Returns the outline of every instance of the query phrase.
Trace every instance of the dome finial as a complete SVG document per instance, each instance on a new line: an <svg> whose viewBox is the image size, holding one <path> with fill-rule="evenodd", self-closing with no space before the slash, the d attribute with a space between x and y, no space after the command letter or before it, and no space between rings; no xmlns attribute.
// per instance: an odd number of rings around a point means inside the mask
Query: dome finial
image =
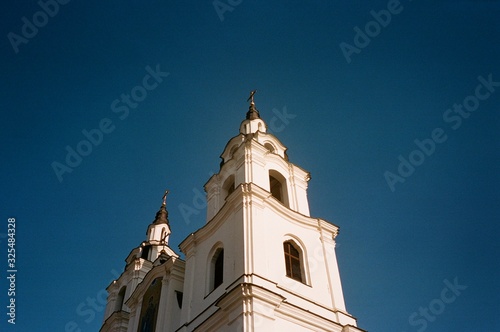
<svg viewBox="0 0 500 332"><path fill-rule="evenodd" d="M251 105L255 105L254 100L254 96L257 90L254 90L250 92L250 95L248 99L247 98L247 102L250 101L251 103Z"/></svg>
<svg viewBox="0 0 500 332"><path fill-rule="evenodd" d="M169 190L167 189L164 194L162 198L162 206L166 206L167 195L169 194Z"/></svg>
<svg viewBox="0 0 500 332"><path fill-rule="evenodd" d="M254 100L254 96L257 90L254 90L250 92L250 95L248 99L247 98L247 102L250 101L249 111L248 111L246 115L246 119L251 120L260 118L260 115L258 111L255 106Z"/></svg>
<svg viewBox="0 0 500 332"><path fill-rule="evenodd" d="M154 219L153 224L160 224L164 223L169 224L168 215L168 211L166 208L166 201L169 190L166 190L162 198L162 204L159 210L156 214L155 221Z"/></svg>

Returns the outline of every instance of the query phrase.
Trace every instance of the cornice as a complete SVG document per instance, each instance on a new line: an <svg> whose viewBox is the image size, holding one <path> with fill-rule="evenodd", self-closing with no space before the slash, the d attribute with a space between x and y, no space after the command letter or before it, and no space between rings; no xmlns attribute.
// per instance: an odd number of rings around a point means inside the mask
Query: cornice
<svg viewBox="0 0 500 332"><path fill-rule="evenodd" d="M179 245L180 250L189 257L188 253L197 242L203 241L214 233L222 224L230 214L241 209L250 208L249 206L267 207L281 215L288 220L300 226L318 230L324 235L331 238L335 238L338 233L339 227L323 219L310 217L288 208L283 205L266 190L253 183L244 183L239 185L231 195L227 198L225 203L213 218L202 227L185 238Z"/></svg>

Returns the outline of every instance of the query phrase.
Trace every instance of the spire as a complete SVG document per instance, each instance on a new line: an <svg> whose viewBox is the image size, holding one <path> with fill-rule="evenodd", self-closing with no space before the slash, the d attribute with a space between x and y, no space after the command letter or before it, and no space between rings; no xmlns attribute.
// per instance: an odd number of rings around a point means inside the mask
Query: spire
<svg viewBox="0 0 500 332"><path fill-rule="evenodd" d="M249 97L246 102L250 101L249 111L248 111L246 115L246 119L249 120L260 119L260 116L258 111L255 107L254 98L254 96L257 90L252 90Z"/></svg>
<svg viewBox="0 0 500 332"><path fill-rule="evenodd" d="M167 196L169 192L170 191L166 190L162 198L162 204L159 210L156 214L155 219L152 224L169 224L168 215L168 211L166 208L166 202Z"/></svg>
<svg viewBox="0 0 500 332"><path fill-rule="evenodd" d="M252 90L247 101L250 101L249 111L246 114L246 119L241 123L240 128L240 133L245 135L252 134L260 131L265 133L267 129L264 121L260 117L259 111L256 109L254 101L254 96L257 90Z"/></svg>
<svg viewBox="0 0 500 332"><path fill-rule="evenodd" d="M148 226L146 233L146 240L141 245L141 258L146 259L153 262L165 251L168 256L177 256L168 246L168 242L171 231L168 218L168 212L166 208L166 199L169 192L167 189L162 197L162 204L159 210L156 214L154 221Z"/></svg>

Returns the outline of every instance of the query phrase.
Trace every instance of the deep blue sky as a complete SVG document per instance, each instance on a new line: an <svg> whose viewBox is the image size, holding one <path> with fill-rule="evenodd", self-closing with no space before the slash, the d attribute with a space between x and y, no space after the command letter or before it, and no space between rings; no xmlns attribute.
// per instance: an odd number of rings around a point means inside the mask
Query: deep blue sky
<svg viewBox="0 0 500 332"><path fill-rule="evenodd" d="M499 127L500 87L478 88L482 97L476 110L460 119L446 111L466 100L473 104L479 76L500 83L500 1L402 0L386 27L374 32L369 44L351 55L349 64L339 47L342 42L354 45L355 28L375 27L372 14L393 5L394 1L233 1L232 11L223 12L222 21L211 1L110 1L98 2L70 1L16 51L7 37L10 32L22 36L23 16L31 22L40 7L35 0L4 4L0 22L2 38L1 47L0 178L1 205L0 236L0 308L7 306L7 218L16 217L17 278L16 283L17 323L14 328L6 323L6 309L0 309L1 331L64 331L67 323L72 321L83 331L98 331L104 315L97 303L94 310L85 302L98 295L124 266L124 260L132 248L145 239L145 231L160 206L162 193L168 187L172 248L205 223L205 213L196 197L212 172L218 171L219 156L227 141L237 133L248 106L246 101L249 91L257 88L256 103L261 115L288 148L289 160L311 172L309 195L311 214L328 220L342 227L337 240L337 253L348 311L358 318L358 325L370 331L500 331L499 242ZM96 129L104 118L113 129L70 173L64 173L60 182L51 165L54 161L65 164L66 146L74 149L85 137L81 131ZM383 174L387 171L397 175L400 158L419 157L415 140L427 142L436 128L441 128L440 142L403 183L396 182L392 192ZM115 114L110 107L122 94L139 93L148 67L170 73L124 116L124 103L119 100L115 106L123 108ZM441 308L441 292L448 285L445 280L468 286ZM440 313L425 319L418 311L431 305ZM179 209L188 206L198 212L186 218ZM286 112L289 116L284 123L276 114Z"/></svg>

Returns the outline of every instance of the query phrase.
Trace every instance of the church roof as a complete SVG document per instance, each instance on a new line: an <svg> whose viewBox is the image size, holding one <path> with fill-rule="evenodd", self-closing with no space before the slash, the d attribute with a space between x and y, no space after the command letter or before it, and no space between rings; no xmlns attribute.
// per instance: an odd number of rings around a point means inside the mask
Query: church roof
<svg viewBox="0 0 500 332"><path fill-rule="evenodd" d="M166 199L169 192L170 191L166 190L164 195L162 204L159 210L156 214L155 219L153 222L153 224L165 224L169 225L168 215L168 211L166 208Z"/></svg>
<svg viewBox="0 0 500 332"><path fill-rule="evenodd" d="M169 224L168 216L168 212L166 209L166 205L164 204L162 204L159 210L156 214L155 219L153 222L153 224Z"/></svg>

